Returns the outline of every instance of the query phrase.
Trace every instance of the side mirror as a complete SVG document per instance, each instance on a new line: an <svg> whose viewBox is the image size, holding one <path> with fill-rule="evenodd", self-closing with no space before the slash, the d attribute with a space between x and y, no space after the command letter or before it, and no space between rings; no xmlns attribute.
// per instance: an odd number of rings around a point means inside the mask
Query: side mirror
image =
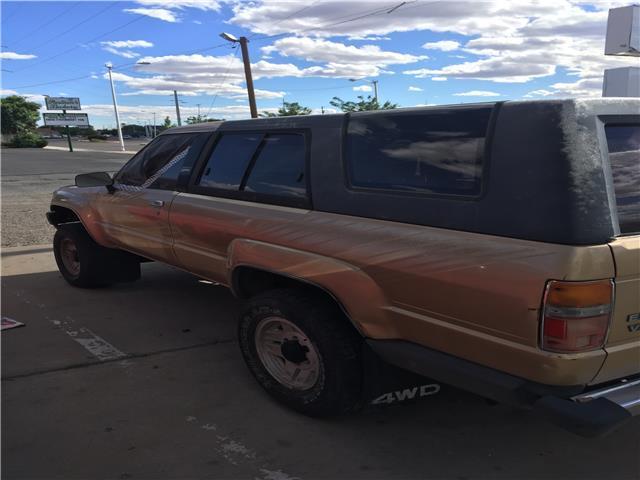
<svg viewBox="0 0 640 480"><path fill-rule="evenodd" d="M109 192L113 192L113 180L109 174L105 172L97 172L93 173L81 174L75 177L75 185L79 187L88 187L105 186Z"/></svg>

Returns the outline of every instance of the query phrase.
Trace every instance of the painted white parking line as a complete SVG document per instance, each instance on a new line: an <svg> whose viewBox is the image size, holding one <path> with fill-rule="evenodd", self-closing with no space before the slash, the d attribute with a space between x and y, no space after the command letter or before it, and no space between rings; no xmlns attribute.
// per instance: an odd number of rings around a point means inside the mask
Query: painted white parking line
<svg viewBox="0 0 640 480"><path fill-rule="evenodd" d="M73 319L68 315L65 320L60 320L52 318L46 313L46 305L37 303L37 305L42 312L44 318L49 322L61 330L85 349L100 361L108 361L128 357L127 354L121 351L104 339L87 328L76 325ZM33 304L26 295L27 291L21 290L15 293L25 304Z"/></svg>
<svg viewBox="0 0 640 480"><path fill-rule="evenodd" d="M90 353L101 361L113 360L121 358L127 357L127 354L121 351L111 344L85 327L76 328L68 323L64 324L56 320L51 321L55 325L62 325L65 333L87 350Z"/></svg>
<svg viewBox="0 0 640 480"><path fill-rule="evenodd" d="M204 430L211 431L215 438L214 448L217 454L221 456L230 464L236 466L251 464L256 470L255 480L301 480L300 477L294 477L280 470L275 470L267 469L260 461L256 452L250 449L238 441L228 436L221 433L217 425L210 423L200 424L200 428ZM186 416L186 422L198 425L198 419L194 416Z"/></svg>

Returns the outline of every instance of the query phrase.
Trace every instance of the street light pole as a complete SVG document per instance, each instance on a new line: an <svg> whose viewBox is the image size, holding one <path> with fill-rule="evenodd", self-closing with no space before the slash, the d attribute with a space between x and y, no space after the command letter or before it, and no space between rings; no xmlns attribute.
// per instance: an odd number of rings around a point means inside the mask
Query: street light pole
<svg viewBox="0 0 640 480"><path fill-rule="evenodd" d="M153 112L153 138L157 137L156 136L156 112Z"/></svg>
<svg viewBox="0 0 640 480"><path fill-rule="evenodd" d="M365 81L373 85L374 93L374 98L377 103L378 101L378 80L370 80L366 78L355 79L351 78L349 80L350 82Z"/></svg>
<svg viewBox="0 0 640 480"><path fill-rule="evenodd" d="M250 110L252 118L258 118L254 88L248 49L248 39L242 35L239 39L232 35L224 32L219 35L224 39L233 43L239 43L241 48L248 94Z"/></svg>
<svg viewBox="0 0 640 480"><path fill-rule="evenodd" d="M181 118L180 113L179 102L177 92L175 89L173 92L174 93L175 105L177 117L177 122L178 126L181 126Z"/></svg>
<svg viewBox="0 0 640 480"><path fill-rule="evenodd" d="M112 77L112 68L114 67L109 63L105 65L107 67L108 71L109 78L111 90L116 121L119 140L121 147L122 151L125 151L125 147L122 133L121 126L118 109L117 105L116 96L114 85Z"/></svg>

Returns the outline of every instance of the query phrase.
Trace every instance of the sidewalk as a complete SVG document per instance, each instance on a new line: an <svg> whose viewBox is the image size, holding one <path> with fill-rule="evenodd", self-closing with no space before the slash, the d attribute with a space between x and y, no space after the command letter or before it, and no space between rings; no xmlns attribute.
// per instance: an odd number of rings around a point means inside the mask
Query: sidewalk
<svg viewBox="0 0 640 480"><path fill-rule="evenodd" d="M124 151L120 150L108 150L96 149L78 148L74 146L72 150L79 152L86 152L109 153L113 153L131 155L137 153L137 151L127 150ZM47 146L43 148L46 150L69 151L68 147L51 146Z"/></svg>

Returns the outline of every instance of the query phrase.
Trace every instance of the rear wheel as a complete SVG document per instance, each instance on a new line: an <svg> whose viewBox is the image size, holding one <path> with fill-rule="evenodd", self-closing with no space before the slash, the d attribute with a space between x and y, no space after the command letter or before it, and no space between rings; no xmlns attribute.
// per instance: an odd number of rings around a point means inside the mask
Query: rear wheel
<svg viewBox="0 0 640 480"><path fill-rule="evenodd" d="M308 415L323 416L338 414L354 410L360 405L362 389L361 352L361 338L347 322L339 308L323 299L290 289L270 291L257 296L249 301L241 315L239 329L239 341L244 358L249 368L262 387L275 398L290 407Z"/></svg>
<svg viewBox="0 0 640 480"><path fill-rule="evenodd" d="M140 275L139 263L135 257L125 252L100 246L90 237L82 225L78 223L72 223L59 226L54 236L53 247L55 259L60 272L68 283L76 287L91 288L106 286L119 281L136 280Z"/></svg>

